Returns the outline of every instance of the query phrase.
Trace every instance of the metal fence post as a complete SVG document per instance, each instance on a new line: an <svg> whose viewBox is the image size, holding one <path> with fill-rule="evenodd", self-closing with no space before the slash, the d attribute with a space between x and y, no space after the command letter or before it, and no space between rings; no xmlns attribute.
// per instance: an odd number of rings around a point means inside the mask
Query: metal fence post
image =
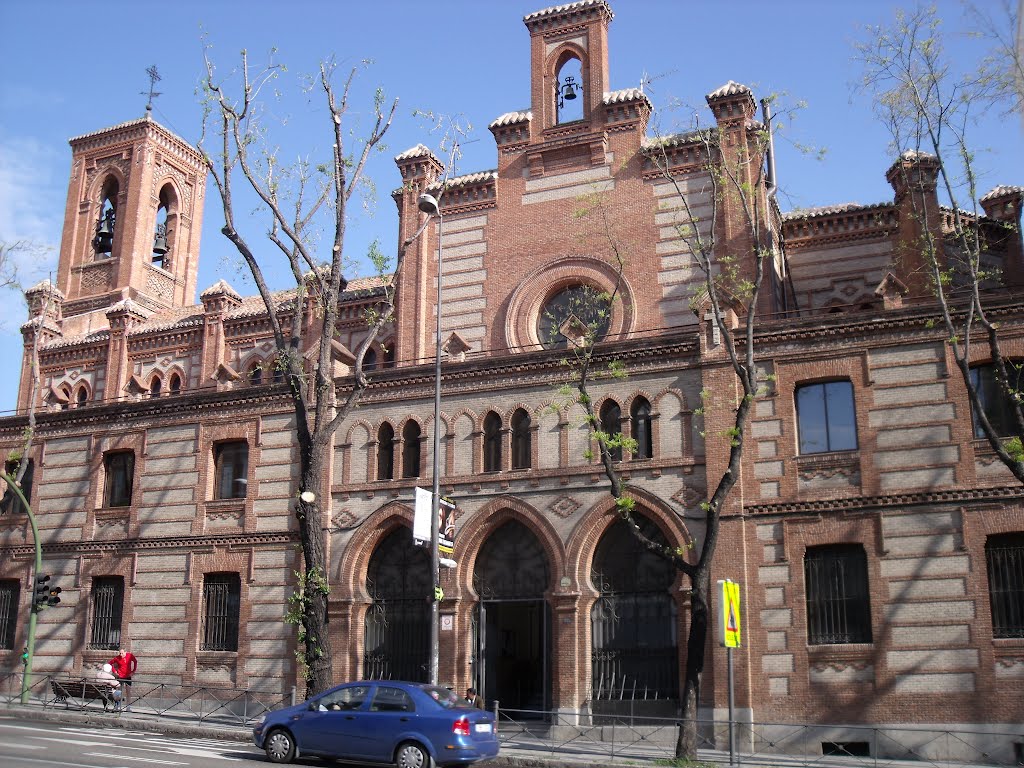
<svg viewBox="0 0 1024 768"><path fill-rule="evenodd" d="M297 687L293 685L291 688L291 705L294 706L297 702Z"/></svg>

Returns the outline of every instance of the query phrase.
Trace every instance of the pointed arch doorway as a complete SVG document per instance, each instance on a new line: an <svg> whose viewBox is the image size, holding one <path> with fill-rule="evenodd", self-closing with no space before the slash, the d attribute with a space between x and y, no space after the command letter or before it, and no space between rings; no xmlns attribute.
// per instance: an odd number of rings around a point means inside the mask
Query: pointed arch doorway
<svg viewBox="0 0 1024 768"><path fill-rule="evenodd" d="M366 587L372 601L366 615L363 672L364 679L386 679L425 682L429 680L429 644L431 611L430 600L432 589L430 571L430 559L427 549L414 545L411 529L400 525L382 539L371 557L367 572Z"/></svg>
<svg viewBox="0 0 1024 768"><path fill-rule="evenodd" d="M542 717L550 707L550 674L551 624L550 607L545 598L549 585L550 566L542 545L534 533L523 523L513 519L495 530L483 544L474 567L474 588L480 599L475 614L473 628L474 654L472 671L478 689L489 707L498 700L503 710L518 710L518 717Z"/></svg>

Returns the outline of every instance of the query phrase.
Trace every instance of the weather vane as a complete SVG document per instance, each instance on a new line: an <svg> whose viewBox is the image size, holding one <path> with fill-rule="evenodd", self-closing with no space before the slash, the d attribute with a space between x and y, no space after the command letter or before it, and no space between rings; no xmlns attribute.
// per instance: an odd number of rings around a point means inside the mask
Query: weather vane
<svg viewBox="0 0 1024 768"><path fill-rule="evenodd" d="M153 99L162 93L154 91L155 84L162 79L157 70L156 65L153 65L145 70L150 80L150 87L148 93L148 102L146 106L146 111L151 113ZM147 95L147 92L140 92L140 95Z"/></svg>

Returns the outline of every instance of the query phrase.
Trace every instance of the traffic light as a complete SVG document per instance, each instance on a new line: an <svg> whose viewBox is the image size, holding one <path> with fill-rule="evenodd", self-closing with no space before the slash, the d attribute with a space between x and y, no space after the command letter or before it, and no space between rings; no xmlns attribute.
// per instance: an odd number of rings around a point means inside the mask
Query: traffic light
<svg viewBox="0 0 1024 768"><path fill-rule="evenodd" d="M49 607L53 607L59 604L61 600L59 596L63 589L59 587L51 587L48 593L47 604Z"/></svg>
<svg viewBox="0 0 1024 768"><path fill-rule="evenodd" d="M50 594L50 589L49 585L50 575L39 575L36 579L33 602L33 609L39 612L49 604Z"/></svg>

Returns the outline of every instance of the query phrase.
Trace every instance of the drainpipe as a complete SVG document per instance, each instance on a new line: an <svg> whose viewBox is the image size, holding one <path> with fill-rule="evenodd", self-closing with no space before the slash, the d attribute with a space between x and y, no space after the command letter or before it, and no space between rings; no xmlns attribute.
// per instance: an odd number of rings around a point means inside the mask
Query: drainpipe
<svg viewBox="0 0 1024 768"><path fill-rule="evenodd" d="M4 479L20 500L27 512L33 535L35 554L34 575L31 581L30 613L26 649L26 656L21 689L20 704L27 704L31 677L34 652L37 612L35 608L35 587L42 570L41 544L35 517L21 489L16 483L14 479L5 472L0 472L0 476Z"/></svg>
<svg viewBox="0 0 1024 768"><path fill-rule="evenodd" d="M778 208L777 197L777 188L774 146L774 138L771 124L772 118L770 102L769 98L762 98L761 103L764 123L767 131L766 164L766 192L769 203L774 203L774 207ZM783 281L783 308L788 311L791 300L798 316L800 311L796 305L796 293L793 285L783 241L780 235L778 246L782 256L782 264L784 272ZM773 233L769 226L769 248L773 250L775 246ZM769 222L772 209L770 204L769 209Z"/></svg>

